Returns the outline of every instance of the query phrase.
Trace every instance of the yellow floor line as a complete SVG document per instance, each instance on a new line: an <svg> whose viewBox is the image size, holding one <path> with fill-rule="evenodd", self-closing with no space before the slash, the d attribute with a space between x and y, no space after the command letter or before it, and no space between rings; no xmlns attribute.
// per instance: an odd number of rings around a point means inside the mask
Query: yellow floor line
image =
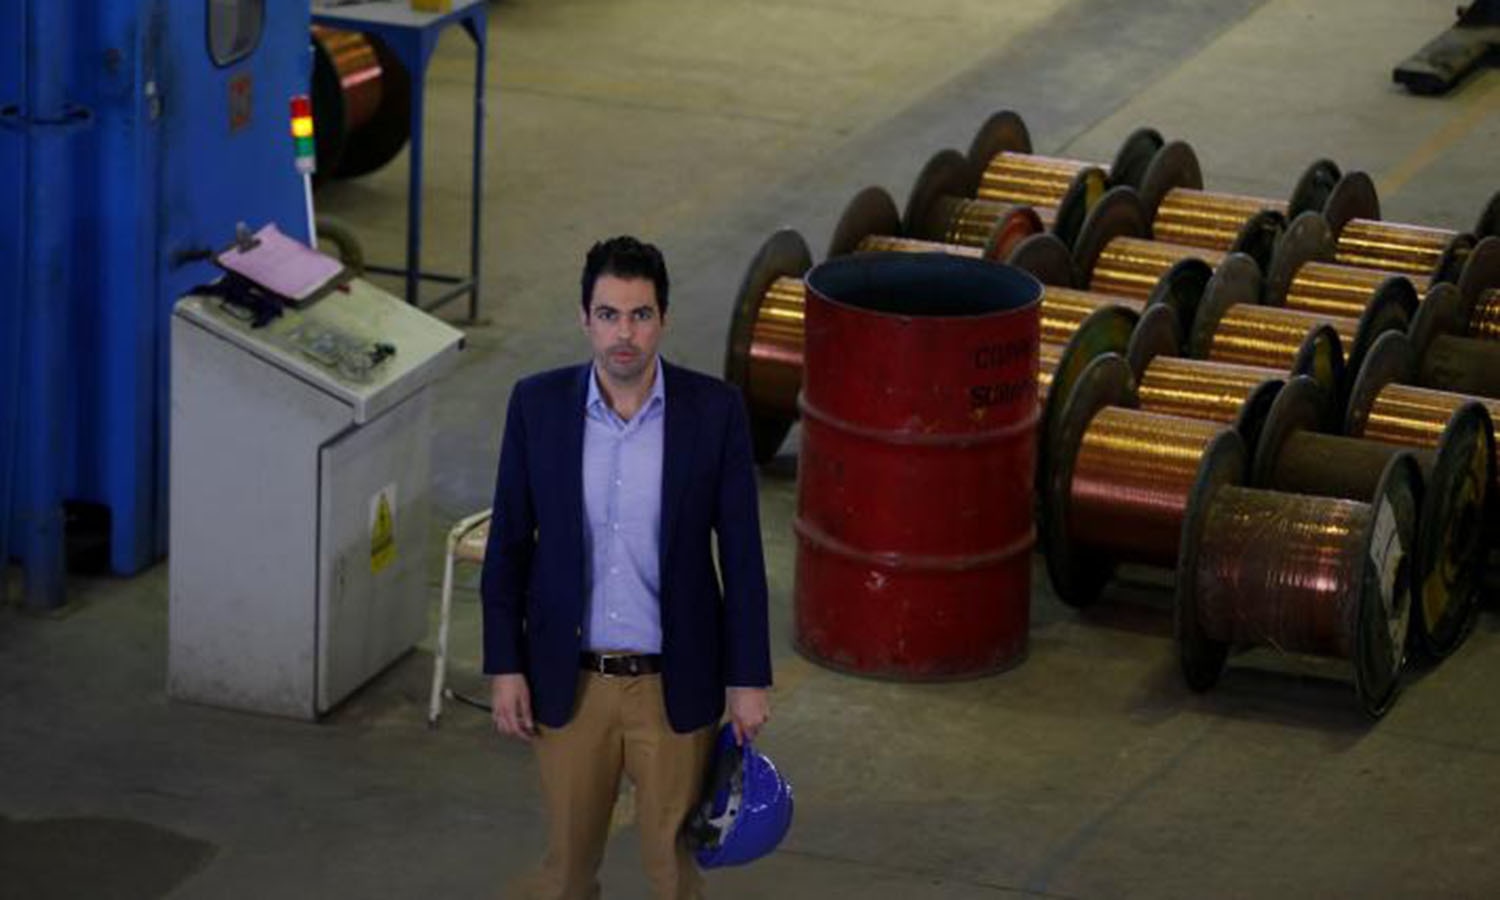
<svg viewBox="0 0 1500 900"><path fill-rule="evenodd" d="M1434 101L1439 102L1456 102L1460 108L1458 113L1389 171L1377 179L1378 194L1383 197L1397 193L1412 179L1436 160L1440 155L1466 136L1488 116L1500 108L1500 77L1486 72L1472 87L1477 88L1466 92L1453 101ZM1485 81L1490 83L1483 89L1477 89Z"/></svg>

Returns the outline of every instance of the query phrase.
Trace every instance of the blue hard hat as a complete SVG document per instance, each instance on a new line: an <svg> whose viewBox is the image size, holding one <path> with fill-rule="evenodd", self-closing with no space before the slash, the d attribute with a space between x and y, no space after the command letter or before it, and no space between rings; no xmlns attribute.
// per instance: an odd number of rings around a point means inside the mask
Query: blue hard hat
<svg viewBox="0 0 1500 900"><path fill-rule="evenodd" d="M792 790L770 759L754 749L748 740L741 746L736 745L732 728L727 722L720 730L710 764L702 799L684 829L701 868L712 868L745 864L768 854L778 846L788 830L793 816Z"/></svg>

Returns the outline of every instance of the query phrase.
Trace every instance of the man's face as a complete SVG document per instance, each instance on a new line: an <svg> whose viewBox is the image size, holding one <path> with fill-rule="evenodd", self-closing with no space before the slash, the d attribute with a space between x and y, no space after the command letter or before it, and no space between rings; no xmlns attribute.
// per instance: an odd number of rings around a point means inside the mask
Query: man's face
<svg viewBox="0 0 1500 900"><path fill-rule="evenodd" d="M589 337L597 367L616 382L633 383L642 378L653 365L665 323L658 307L654 283L644 278L623 278L608 274L599 275L593 287L589 312L581 314L582 328Z"/></svg>

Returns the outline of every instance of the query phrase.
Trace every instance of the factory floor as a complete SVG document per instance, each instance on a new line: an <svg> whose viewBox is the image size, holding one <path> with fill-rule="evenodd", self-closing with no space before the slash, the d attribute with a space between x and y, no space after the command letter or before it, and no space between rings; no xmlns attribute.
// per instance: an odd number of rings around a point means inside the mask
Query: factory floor
<svg viewBox="0 0 1500 900"><path fill-rule="evenodd" d="M733 296L747 261L774 227L796 226L819 255L847 198L870 183L903 197L925 159L943 146L963 147L988 114L1006 107L1024 114L1039 152L1107 161L1126 134L1144 124L1195 146L1210 189L1285 197L1304 165L1323 155L1376 178L1386 218L1468 229L1500 179L1500 71L1486 70L1444 99L1412 97L1390 82L1391 67L1454 21L1452 0L1037 0L1033 2L849 0L508 0L492 5L482 318L440 400L434 459L438 520L428 549L435 616L445 524L488 503L506 396L523 373L582 359L575 304L580 257L594 238L631 231L663 246L675 281L664 353L676 362L718 373ZM906 684L840 675L801 658L792 647L796 435L760 477L776 671L773 718L762 744L796 784L797 820L779 852L753 866L709 875L711 898L1167 898L1490 897L1500 895L1500 616L1490 611L1454 658L1413 680L1383 721L1363 718L1343 667L1261 652L1234 659L1218 689L1200 696L1183 687L1173 652L1168 593L1157 578L1115 587L1087 613L1060 605L1037 565L1028 658L1008 673L951 684ZM75 579L59 615L0 608L0 898L487 898L541 854L543 830L534 767L527 748L495 737L484 714L452 705L436 731L424 725L431 638L316 725L180 704L165 697L167 574L163 564L133 579ZM458 32L444 39L430 74L426 237L430 265L454 270L465 263L472 45ZM318 210L353 222L373 259L395 260L403 244L405 157L375 175L321 189ZM478 692L476 575L463 572L456 599L457 687ZM606 898L646 897L626 804L603 871Z"/></svg>

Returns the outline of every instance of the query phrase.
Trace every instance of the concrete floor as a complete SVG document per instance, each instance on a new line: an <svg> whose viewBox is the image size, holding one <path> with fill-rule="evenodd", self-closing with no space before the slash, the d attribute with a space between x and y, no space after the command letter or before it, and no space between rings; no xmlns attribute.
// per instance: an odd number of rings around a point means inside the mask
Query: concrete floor
<svg viewBox="0 0 1500 900"><path fill-rule="evenodd" d="M1129 130L1147 123L1195 145L1211 188L1282 196L1305 163L1323 155L1376 176L1388 218L1467 228L1499 181L1500 73L1486 72L1443 101L1408 96L1389 82L1392 66L1453 21L1450 0L1040 0L1024 4L824 0L693 3L682 0L511 0L493 5L483 324L442 396L435 461L441 523L488 503L504 400L521 373L581 358L574 308L580 255L594 238L628 230L659 242L674 272L674 300L665 352L677 362L718 372L733 292L751 254L774 226L795 225L819 252L847 198L869 183L904 194L923 161L942 146L965 147L981 120L1000 107L1023 113L1040 151L1106 160ZM1037 567L1029 660L1005 675L963 683L913 686L836 675L800 659L790 646L796 437L761 479L777 673L773 721L763 743L796 783L798 820L780 852L749 868L710 876L715 898L1490 897L1500 891L1492 801L1500 792L1500 620L1489 614L1457 656L1413 683L1383 722L1362 720L1340 667L1254 654L1236 660L1217 691L1195 696L1180 683L1170 642L1169 596L1158 582L1121 586L1085 615L1058 604ZM488 897L542 851L537 789L528 751L493 736L483 715L455 707L436 732L422 724L431 657L424 644L316 727L180 704L165 698L166 569L162 566L132 580L75 580L65 613L37 618L0 607L0 898ZM445 41L432 70L429 129L429 260L454 269L464 261L471 47L458 34ZM320 210L355 221L373 258L395 259L402 243L404 175L399 165L319 193ZM458 594L458 684L477 690L477 604L472 573ZM644 897L630 827L622 828L604 867L607 897Z"/></svg>

